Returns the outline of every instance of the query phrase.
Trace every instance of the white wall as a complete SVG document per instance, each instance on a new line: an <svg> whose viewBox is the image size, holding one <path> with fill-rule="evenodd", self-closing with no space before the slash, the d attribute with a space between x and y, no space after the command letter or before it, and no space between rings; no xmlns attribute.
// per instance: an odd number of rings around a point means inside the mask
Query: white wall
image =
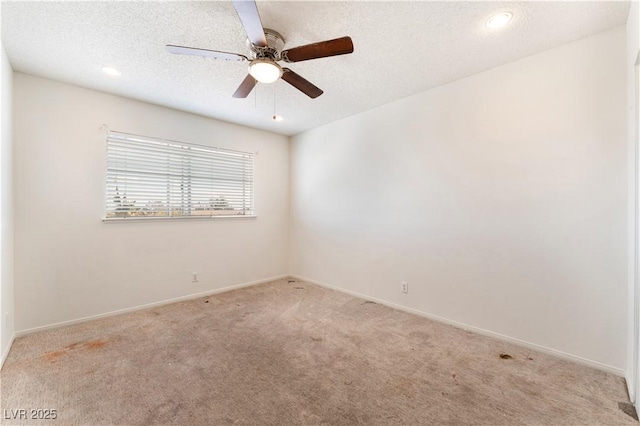
<svg viewBox="0 0 640 426"><path fill-rule="evenodd" d="M27 75L16 72L14 79L15 201L15 248L16 330L24 330L286 274L288 270L288 176L289 150L287 137L264 132ZM105 133L99 129L104 123L112 130L259 153L255 160L257 218L104 223ZM199 272L199 283L191 283L192 272Z"/></svg>
<svg viewBox="0 0 640 426"><path fill-rule="evenodd" d="M13 206L12 151L13 147L12 124L12 90L13 72L3 47L1 48L0 93L1 100L0 111L1 118L0 125L1 142L0 151L0 282L0 368L9 349L14 332L14 313L13 238Z"/></svg>
<svg viewBox="0 0 640 426"><path fill-rule="evenodd" d="M626 196L625 31L623 27L532 56L295 136L291 153L292 211L292 273L358 293L580 357L621 373L626 366ZM399 282L409 281L410 294L401 294Z"/></svg>
<svg viewBox="0 0 640 426"><path fill-rule="evenodd" d="M631 400L636 402L636 407L640 402L640 396L636 392L638 373L633 346L637 344L639 327L636 309L640 309L640 306L636 307L636 264L638 254L636 250L637 226L637 219L636 211L638 187L636 172L638 154L636 144L636 131L638 124L638 112L636 108L636 62L640 48L640 4L636 1L632 1L626 26L626 42L627 52L626 57L628 124L627 132L628 140L628 226L629 230L628 235L628 326L627 330L628 336L626 379Z"/></svg>

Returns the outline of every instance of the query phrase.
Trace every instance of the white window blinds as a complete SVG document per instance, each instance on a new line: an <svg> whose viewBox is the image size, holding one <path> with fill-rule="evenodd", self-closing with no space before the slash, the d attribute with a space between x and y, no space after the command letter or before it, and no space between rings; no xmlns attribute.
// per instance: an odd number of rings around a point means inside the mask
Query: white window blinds
<svg viewBox="0 0 640 426"><path fill-rule="evenodd" d="M249 215L254 215L253 169L254 165L253 154L226 150L204 146L109 131L107 139L106 214L106 218L185 217L203 217Z"/></svg>

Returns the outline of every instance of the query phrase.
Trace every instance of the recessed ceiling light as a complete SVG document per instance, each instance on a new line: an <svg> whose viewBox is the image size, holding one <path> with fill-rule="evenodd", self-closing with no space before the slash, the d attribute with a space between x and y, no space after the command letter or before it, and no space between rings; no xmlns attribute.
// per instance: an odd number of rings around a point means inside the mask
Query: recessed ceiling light
<svg viewBox="0 0 640 426"><path fill-rule="evenodd" d="M495 15L488 19L486 23L486 27L493 29L498 29L503 27L513 18L513 14L509 12L503 12Z"/></svg>
<svg viewBox="0 0 640 426"><path fill-rule="evenodd" d="M275 121L280 122L284 120L283 116L275 115L271 118Z"/></svg>
<svg viewBox="0 0 640 426"><path fill-rule="evenodd" d="M112 67L103 67L102 70L105 73L111 76L120 76L121 74L122 73L118 70Z"/></svg>

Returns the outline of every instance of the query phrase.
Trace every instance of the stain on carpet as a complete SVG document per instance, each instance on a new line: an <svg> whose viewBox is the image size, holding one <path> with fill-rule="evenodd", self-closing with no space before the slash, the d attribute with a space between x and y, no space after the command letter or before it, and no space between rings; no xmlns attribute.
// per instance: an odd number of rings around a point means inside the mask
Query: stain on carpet
<svg viewBox="0 0 640 426"><path fill-rule="evenodd" d="M53 363L57 362L57 361L61 356L66 355L66 351L64 350L60 350L62 351L55 351L49 352L43 355L43 358L48 362Z"/></svg>
<svg viewBox="0 0 640 426"><path fill-rule="evenodd" d="M52 351L45 353L42 357L44 360L50 363L54 363L58 361L61 357L68 354L69 352L82 349L94 350L102 348L103 346L107 344L107 340L93 340L86 342L77 342L72 344L65 347L61 350Z"/></svg>
<svg viewBox="0 0 640 426"><path fill-rule="evenodd" d="M98 349L103 347L107 342L102 340L94 340L96 341L91 341L86 343L85 346L88 349Z"/></svg>
<svg viewBox="0 0 640 426"><path fill-rule="evenodd" d="M619 402L618 405L619 409L629 416L638 421L638 417L637 412L633 404L624 402Z"/></svg>
<svg viewBox="0 0 640 426"><path fill-rule="evenodd" d="M502 359L509 360L507 359L512 359L514 358L510 355L505 353L502 353L498 356Z"/></svg>
<svg viewBox="0 0 640 426"><path fill-rule="evenodd" d="M65 347L64 349L66 350L70 350L74 349L79 346L82 345L82 342L78 342L74 343Z"/></svg>

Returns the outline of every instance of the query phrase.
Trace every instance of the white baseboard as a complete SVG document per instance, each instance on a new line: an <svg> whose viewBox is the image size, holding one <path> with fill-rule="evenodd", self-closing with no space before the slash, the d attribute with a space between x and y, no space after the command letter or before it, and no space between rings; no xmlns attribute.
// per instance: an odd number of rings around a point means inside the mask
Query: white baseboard
<svg viewBox="0 0 640 426"><path fill-rule="evenodd" d="M494 332L486 330L415 309L383 300L328 284L298 275L292 274L291 277L297 280L304 281L334 290L354 296L359 298L376 302L389 307L417 315L466 330L507 342L520 346L559 357L574 362L601 370L625 378L625 370L596 361L567 353Z"/></svg>
<svg viewBox="0 0 640 426"><path fill-rule="evenodd" d="M161 306L173 303L195 299L219 293L226 292L237 289L256 285L290 277L289 273L277 276L258 280L229 286L217 289L207 291L146 304L95 315L72 320L65 321L18 331L13 335L16 338L34 333L85 322L113 316Z"/></svg>
<svg viewBox="0 0 640 426"><path fill-rule="evenodd" d="M5 361L6 360L10 350L16 337L16 333L13 333L5 350L1 355L0 362L0 372L4 365Z"/></svg>
<svg viewBox="0 0 640 426"><path fill-rule="evenodd" d="M628 395L630 400L635 406L635 399L636 401L635 394L635 390L633 387L633 381L631 375L630 377L630 372L626 371L624 377L626 382L627 390Z"/></svg>

